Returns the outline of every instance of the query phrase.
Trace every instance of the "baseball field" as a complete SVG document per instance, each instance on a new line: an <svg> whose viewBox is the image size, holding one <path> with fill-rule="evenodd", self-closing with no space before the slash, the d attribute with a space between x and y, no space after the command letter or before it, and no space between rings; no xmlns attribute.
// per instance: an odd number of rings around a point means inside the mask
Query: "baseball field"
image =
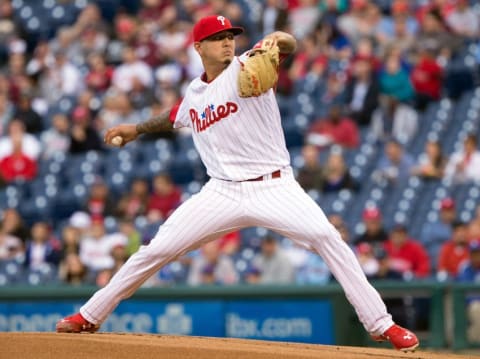
<svg viewBox="0 0 480 359"><path fill-rule="evenodd" d="M223 338L156 335L115 334L111 333L88 334L27 333L0 333L1 352L0 358L39 359L58 359L62 358L75 359L95 358L110 359L133 359L137 358L146 359L152 358L173 359L209 359L222 358L235 359L239 358L252 359L301 359L305 358L346 359L405 358L414 359L461 359L478 357L474 355L459 355L444 353L436 353L420 350L413 353L404 353L389 349L384 349L361 347L332 346L274 342Z"/></svg>

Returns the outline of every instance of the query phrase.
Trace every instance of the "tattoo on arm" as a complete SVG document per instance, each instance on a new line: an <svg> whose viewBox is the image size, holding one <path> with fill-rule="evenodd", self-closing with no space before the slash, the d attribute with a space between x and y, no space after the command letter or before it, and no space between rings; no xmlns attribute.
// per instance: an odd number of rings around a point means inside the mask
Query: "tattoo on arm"
<svg viewBox="0 0 480 359"><path fill-rule="evenodd" d="M169 119L170 112L168 111L163 113L148 120L143 122L136 125L136 129L138 134L151 133L172 130L173 126Z"/></svg>

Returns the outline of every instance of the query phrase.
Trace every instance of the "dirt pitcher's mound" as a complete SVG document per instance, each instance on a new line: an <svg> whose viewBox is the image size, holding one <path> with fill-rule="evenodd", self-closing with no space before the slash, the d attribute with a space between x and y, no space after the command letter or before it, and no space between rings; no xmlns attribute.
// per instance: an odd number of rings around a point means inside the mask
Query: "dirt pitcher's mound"
<svg viewBox="0 0 480 359"><path fill-rule="evenodd" d="M89 334L24 333L0 333L0 358L31 359L81 359L90 358L113 359L159 359L212 359L216 358L235 359L239 358L250 359L298 359L302 358L349 359L399 358L420 359L462 359L466 357L442 353L438 354L419 351L412 353L404 353L393 350L369 348L345 347L273 342L223 338L151 335L113 334L109 333Z"/></svg>

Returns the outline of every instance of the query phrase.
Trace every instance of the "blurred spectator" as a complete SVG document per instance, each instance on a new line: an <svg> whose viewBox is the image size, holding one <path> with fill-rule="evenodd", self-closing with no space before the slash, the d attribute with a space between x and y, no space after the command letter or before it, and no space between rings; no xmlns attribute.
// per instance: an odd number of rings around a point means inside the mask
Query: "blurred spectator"
<svg viewBox="0 0 480 359"><path fill-rule="evenodd" d="M455 7L455 1L449 0L431 0L423 3L418 6L416 10L416 14L418 21L422 23L427 15L432 11L436 13L441 20L445 19L454 11Z"/></svg>
<svg viewBox="0 0 480 359"><path fill-rule="evenodd" d="M103 149L103 143L98 133L94 128L91 122L91 115L89 109L84 107L78 106L73 111L71 116L73 122L70 129L70 143L69 152L72 154L76 154L85 153L89 151L99 151Z"/></svg>
<svg viewBox="0 0 480 359"><path fill-rule="evenodd" d="M363 242L358 245L356 249L356 256L358 260L363 271L368 278L375 277L379 271L380 266L379 262L375 256L374 247L367 242Z"/></svg>
<svg viewBox="0 0 480 359"><path fill-rule="evenodd" d="M14 236L20 239L24 243L30 235L30 232L20 214L15 208L7 208L3 210L1 226L1 232L4 234Z"/></svg>
<svg viewBox="0 0 480 359"><path fill-rule="evenodd" d="M140 215L144 215L147 213L147 209L149 192L148 182L142 178L134 178L131 184L129 191L122 196L119 201L116 210L116 215L122 218L133 219Z"/></svg>
<svg viewBox="0 0 480 359"><path fill-rule="evenodd" d="M31 83L29 78L25 71L26 54L20 53L10 52L8 60L8 66L6 70L7 77L9 81L10 89L11 93L9 94L12 100L16 105L19 101L20 96L23 92L27 92L31 90Z"/></svg>
<svg viewBox="0 0 480 359"><path fill-rule="evenodd" d="M288 16L290 28L292 32L297 39L302 39L308 34L312 32L320 16L320 12L316 0L298 0L298 6L288 11Z"/></svg>
<svg viewBox="0 0 480 359"><path fill-rule="evenodd" d="M458 37L448 32L446 26L444 19L440 11L434 9L425 13L422 20L420 21L421 29L416 37L415 48L418 50L422 51L428 50L432 59L437 58L437 57L443 61L448 61L452 55L461 45L461 39Z"/></svg>
<svg viewBox="0 0 480 359"><path fill-rule="evenodd" d="M370 36L362 36L356 44L354 48L354 52L353 56L350 60L349 68L348 66L347 71L347 75L351 76L355 74L357 63L365 61L369 63L371 68L372 74L376 75L380 70L382 66L382 62L377 53L376 45L373 38Z"/></svg>
<svg viewBox="0 0 480 359"><path fill-rule="evenodd" d="M460 282L467 283L480 283L480 239L477 238L469 242L470 259L464 262L460 269L459 273L456 279ZM468 325L466 332L469 342L474 343L480 342L480 298L476 294L471 294L466 297L467 304L466 309Z"/></svg>
<svg viewBox="0 0 480 359"><path fill-rule="evenodd" d="M423 111L430 102L438 100L441 95L441 91L443 84L443 70L436 60L434 54L430 48L424 47L426 48L421 48L416 62L411 73L411 80L416 93L415 103L415 107L420 110Z"/></svg>
<svg viewBox="0 0 480 359"><path fill-rule="evenodd" d="M3 229L2 223L0 221L0 261L14 259L17 255L23 251L23 244L21 240L17 237L6 233Z"/></svg>
<svg viewBox="0 0 480 359"><path fill-rule="evenodd" d="M172 0L142 0L141 3L142 3L137 15L139 19L142 23L154 28L163 28L165 24L170 22L174 20L177 14Z"/></svg>
<svg viewBox="0 0 480 359"><path fill-rule="evenodd" d="M17 25L14 21L14 10L11 0L5 1L0 2L0 60L0 66L6 58L8 54L9 48L8 44L14 37L17 30Z"/></svg>
<svg viewBox="0 0 480 359"><path fill-rule="evenodd" d="M114 259L111 252L116 245L127 245L127 239L122 233L117 233L107 234L104 225L103 219L93 219L90 230L85 237L81 239L79 255L82 262L90 272L97 274L106 269L112 269L114 265Z"/></svg>
<svg viewBox="0 0 480 359"><path fill-rule="evenodd" d="M191 285L210 284L223 284L225 285L237 283L239 279L232 260L227 256L221 254L218 241L211 241L202 246L200 251L200 255L194 258L191 265L187 281L187 283Z"/></svg>
<svg viewBox="0 0 480 359"><path fill-rule="evenodd" d="M156 45L159 47L160 59L162 63L172 61L174 61L179 53L185 45L187 39L187 35L178 22L173 20L166 25L163 31L159 32L155 39ZM234 21L233 19L230 21Z"/></svg>
<svg viewBox="0 0 480 359"><path fill-rule="evenodd" d="M372 64L369 59L359 59L353 64L352 77L347 83L345 91L346 95L346 103L350 116L356 121L358 125L363 126L369 125L371 120L371 116L374 110L378 107L379 87L376 77L373 73Z"/></svg>
<svg viewBox="0 0 480 359"><path fill-rule="evenodd" d="M463 149L460 151L452 153L445 168L445 178L452 180L456 183L465 183L475 181L480 181L480 151L477 147L477 140L475 134L468 134L463 142Z"/></svg>
<svg viewBox="0 0 480 359"><path fill-rule="evenodd" d="M384 153L378 162L376 169L372 174L372 180L380 182L385 180L390 184L394 185L409 178L414 163L413 158L404 150L404 146L395 140L389 140L385 145Z"/></svg>
<svg viewBox="0 0 480 359"><path fill-rule="evenodd" d="M372 115L371 126L371 133L376 140L383 142L393 139L403 144L409 143L414 137L417 132L418 126L418 114L413 108L406 104L400 102L397 98L389 96L382 96L380 99L380 107L375 110Z"/></svg>
<svg viewBox="0 0 480 359"><path fill-rule="evenodd" d="M457 278L457 280L461 282L480 283L480 239L475 239L470 241L468 248L469 248L470 256L469 260L465 261L460 268Z"/></svg>
<svg viewBox="0 0 480 359"><path fill-rule="evenodd" d="M22 152L22 145L21 138L16 137L12 139L13 152L11 154L4 157L0 160L0 179L8 183L10 183L18 180L23 181L30 181L36 177L37 173L37 162Z"/></svg>
<svg viewBox="0 0 480 359"><path fill-rule="evenodd" d="M469 253L467 231L467 224L463 222L458 221L453 223L453 231L451 239L443 243L440 251L437 270L437 279L442 280L449 278L456 278L462 265L469 259Z"/></svg>
<svg viewBox="0 0 480 359"><path fill-rule="evenodd" d="M476 208L474 215L474 216L470 222L469 227L469 239L474 240L472 239L480 238L480 203Z"/></svg>
<svg viewBox="0 0 480 359"><path fill-rule="evenodd" d="M286 284L294 282L294 268L287 256L279 246L275 237L268 235L262 240L261 248L261 252L255 256L252 263L260 271L261 275L259 283L264 284Z"/></svg>
<svg viewBox="0 0 480 359"><path fill-rule="evenodd" d="M408 236L407 228L403 225L397 225L391 230L389 238L385 243L385 249L390 259L390 263L391 269L401 273L404 280L418 279L428 277L430 274L430 261L427 253L425 249L420 243Z"/></svg>
<svg viewBox="0 0 480 359"><path fill-rule="evenodd" d="M160 64L160 52L158 47L154 39L154 27L146 23L140 23L136 37L133 46L137 55L139 59L147 64L153 68Z"/></svg>
<svg viewBox="0 0 480 359"><path fill-rule="evenodd" d="M86 284L87 274L87 269L81 260L78 254L74 253L68 253L62 261L60 265L59 276L61 280L67 284L72 285L82 285Z"/></svg>
<svg viewBox="0 0 480 359"><path fill-rule="evenodd" d="M111 268L106 268L102 270L97 274L96 281L96 286L102 287L106 285L117 271L121 268L128 258L127 248L124 242L117 242L113 244L110 254L113 260L113 264Z"/></svg>
<svg viewBox="0 0 480 359"><path fill-rule="evenodd" d="M104 34L108 33L109 25L106 21L102 16L101 10L98 4L94 3L88 3L80 12L75 22L68 30L73 38L81 37L81 35L93 30L97 33ZM98 47L98 43L102 44L102 46L94 49L94 51L103 52L105 49L106 44L103 43L104 41L108 41L108 39L105 40L102 38L95 41ZM82 53L83 56L88 55L88 53Z"/></svg>
<svg viewBox="0 0 480 359"><path fill-rule="evenodd" d="M139 249L142 243L142 240L140 232L137 229L133 220L127 219L121 219L119 222L119 230L127 239L127 243L125 249L127 258L129 257Z"/></svg>
<svg viewBox="0 0 480 359"><path fill-rule="evenodd" d="M54 61L49 65L48 70L43 73L39 81L42 96L46 99L49 104L53 104L59 100L64 96L74 96L80 92L83 86L82 76L78 68L74 64L70 63L64 50L57 50L54 54Z"/></svg>
<svg viewBox="0 0 480 359"><path fill-rule="evenodd" d="M338 150L334 150L330 152L330 153L323 171L323 179L322 192L326 193L331 192L337 192L343 189L355 190L358 189L358 185L355 181L351 175L347 166L344 159L342 152Z"/></svg>
<svg viewBox="0 0 480 359"><path fill-rule="evenodd" d="M31 236L29 240L26 241L25 266L33 270L41 270L45 264L53 266L56 270L61 258L61 243L51 232L51 230L46 222L35 222L31 229Z"/></svg>
<svg viewBox="0 0 480 359"><path fill-rule="evenodd" d="M67 225L62 228L60 237L62 244L62 252L61 257L63 261L70 254L79 254L79 249L81 238L81 232L75 226Z"/></svg>
<svg viewBox="0 0 480 359"><path fill-rule="evenodd" d="M424 151L419 158L417 165L413 167L412 171L412 175L418 176L425 180L438 180L443 178L446 162L446 158L444 155L439 141L429 140L425 143L425 147Z"/></svg>
<svg viewBox="0 0 480 359"><path fill-rule="evenodd" d="M89 26L76 36L78 42L77 46L78 48L78 52L83 59L88 58L91 54L96 53L104 53L107 47L109 40L108 36L105 30L99 27L101 26Z"/></svg>
<svg viewBox="0 0 480 359"><path fill-rule="evenodd" d="M330 108L329 115L325 118L318 119L313 122L307 133L306 142L317 146L321 148L333 145L338 145L347 148L356 148L359 144L359 134L357 126L355 122L342 114L342 111L340 106L335 105Z"/></svg>
<svg viewBox="0 0 480 359"><path fill-rule="evenodd" d="M244 282L248 284L259 284L260 282L261 277L261 273L259 269L253 266L251 266L245 271L244 276Z"/></svg>
<svg viewBox="0 0 480 359"><path fill-rule="evenodd" d="M8 128L8 134L0 138L0 160L5 157L13 153L14 142L19 141L21 142L21 149L24 154L34 160L38 158L41 152L41 148L40 143L37 138L32 135L25 132L25 126L21 121L14 119L9 123Z"/></svg>
<svg viewBox="0 0 480 359"><path fill-rule="evenodd" d="M32 100L31 95L23 92L20 96L15 113L14 112L14 117L23 123L25 127L25 132L33 134L39 134L43 129L43 125L42 118L32 107Z"/></svg>
<svg viewBox="0 0 480 359"><path fill-rule="evenodd" d="M157 97L160 98L162 97L165 91L177 89L181 84L181 82L184 76L184 70L181 63L175 62L164 64L158 67L155 72L156 85L157 89Z"/></svg>
<svg viewBox="0 0 480 359"><path fill-rule="evenodd" d="M295 284L312 284L323 285L329 282L331 276L329 268L323 259L313 252L301 246L290 240L285 238L281 243L281 248L291 264L292 264L295 275Z"/></svg>
<svg viewBox="0 0 480 359"><path fill-rule="evenodd" d="M402 280L403 278L402 273L394 269L390 262L390 259L387 252L382 247L374 251L374 255L378 263L378 269L376 273L369 278L371 279L375 279L382 280L380 279L389 280ZM391 298L393 299L388 299L387 306L393 306L395 302L398 304L399 299ZM401 312L405 312L405 307L403 303L403 299L401 299L401 305L402 309Z"/></svg>
<svg viewBox="0 0 480 359"><path fill-rule="evenodd" d="M264 6L264 8L262 13L260 23L262 35L265 36L275 31L284 29L287 23L288 15L287 8L284 0L266 0Z"/></svg>
<svg viewBox="0 0 480 359"><path fill-rule="evenodd" d="M135 38L137 31L137 22L135 18L124 12L117 12L113 21L114 36L110 40L106 52L106 59L107 63L111 63L116 66L125 61L125 50L131 51L131 56L136 57L134 50Z"/></svg>
<svg viewBox="0 0 480 359"><path fill-rule="evenodd" d="M439 256L441 246L452 237L452 226L456 218L456 209L454 199L447 197L441 200L440 204L438 220L428 222L424 224L421 231L420 240L427 250L432 261L432 265L436 267Z"/></svg>
<svg viewBox="0 0 480 359"><path fill-rule="evenodd" d="M109 188L105 182L101 179L97 179L90 187L83 210L87 213L93 218L102 218L113 215L115 210L115 203L112 198L110 194Z"/></svg>
<svg viewBox="0 0 480 359"><path fill-rule="evenodd" d="M113 67L107 65L104 58L101 54L97 53L92 53L88 58L89 71L86 76L85 80L87 88L93 91L98 94L104 93L110 86L112 80L113 72Z"/></svg>
<svg viewBox="0 0 480 359"><path fill-rule="evenodd" d="M51 128L50 127L41 133L40 137L42 152L42 159L47 160L59 153L64 154L68 152L70 147L69 124L68 118L65 114L61 113L57 113L53 115Z"/></svg>
<svg viewBox="0 0 480 359"><path fill-rule="evenodd" d="M303 262L301 266L296 269L295 282L297 284L305 284L322 285L326 284L330 281L331 275L329 268L321 256L309 251L306 251L306 257Z"/></svg>
<svg viewBox="0 0 480 359"><path fill-rule="evenodd" d="M393 31L393 38L391 43L400 50L402 54L406 55L410 55L411 50L415 41L415 37L417 33L418 29L418 25L416 21L413 17L410 17L406 14L400 14L394 16Z"/></svg>
<svg viewBox="0 0 480 359"><path fill-rule="evenodd" d="M373 248L373 250L377 250L379 248L383 248L383 244L388 238L388 234L384 227L383 223L383 219L381 213L379 209L375 207L369 207L364 209L362 216L363 223L366 230L354 240L355 247L363 243L369 243Z"/></svg>
<svg viewBox="0 0 480 359"><path fill-rule="evenodd" d="M289 71L289 77L293 82L304 79L310 72L318 78L322 77L328 65L328 59L324 53L322 53L322 49L318 46L318 41L314 34L310 34L301 41L299 50L296 53Z"/></svg>
<svg viewBox="0 0 480 359"><path fill-rule="evenodd" d="M142 119L140 111L134 108L128 94L117 91L109 91L105 96L103 106L97 118L96 127L97 130L102 133L111 127L123 123L138 123ZM136 87L137 81L136 79L132 81L132 86Z"/></svg>
<svg viewBox="0 0 480 359"><path fill-rule="evenodd" d="M13 103L9 100L8 95L7 93L0 92L0 136L4 135L7 131L7 129L8 125L13 117L14 111L14 107ZM2 81L1 74L0 75L0 82Z"/></svg>
<svg viewBox="0 0 480 359"><path fill-rule="evenodd" d="M356 43L360 38L367 35L371 35L371 27L368 22L367 16L368 8L369 3L368 0L354 0L350 2L349 11L339 16L337 21L340 31L346 35L352 43Z"/></svg>
<svg viewBox="0 0 480 359"><path fill-rule="evenodd" d="M418 22L411 14L411 5L409 0L394 0L390 2L390 16L383 19L379 31L381 36L376 36L381 46L387 46L393 44L398 47L404 52L410 48L414 42L415 36L418 30Z"/></svg>
<svg viewBox="0 0 480 359"><path fill-rule="evenodd" d="M140 114L135 114L133 110L141 110L151 105L155 100L154 92L152 87L148 87L143 84L138 78L134 78L132 82L132 88L128 94L128 103L131 109L130 113L126 113L130 115L133 114L137 117L136 121L140 119Z"/></svg>
<svg viewBox="0 0 480 359"><path fill-rule="evenodd" d="M236 230L228 233L217 239L219 243L219 249L222 254L226 255L231 257L237 254L240 248L241 244L241 240L240 231Z"/></svg>
<svg viewBox="0 0 480 359"><path fill-rule="evenodd" d="M47 41L39 41L36 46L33 52L33 55L27 63L26 66L26 73L31 77L38 81L41 76L45 74L48 70L50 66L55 60L53 53Z"/></svg>
<svg viewBox="0 0 480 359"><path fill-rule="evenodd" d="M138 59L133 48L127 46L122 53L123 63L114 69L112 80L112 84L118 89L126 93L130 92L134 86L134 81L139 81L143 86L148 87L152 86L153 82L153 74L151 68L144 62Z"/></svg>
<svg viewBox="0 0 480 359"><path fill-rule="evenodd" d="M319 45L326 50L324 50L334 65L338 63L335 61L343 62L343 61L347 62L352 56L353 49L348 39L338 28L336 21L329 21L328 16L336 17L336 14L330 13L324 13L322 16L322 20L317 26L315 32L317 39L318 37Z"/></svg>
<svg viewBox="0 0 480 359"><path fill-rule="evenodd" d="M461 36L465 38L474 38L479 35L479 20L478 16L469 5L468 0L456 0L456 5L455 10L448 14L446 18L446 22L448 25L450 30L455 34Z"/></svg>
<svg viewBox="0 0 480 359"><path fill-rule="evenodd" d="M72 237L71 249L74 250L74 244L78 241L78 245L82 239L88 235L92 224L92 220L89 214L85 212L81 211L76 211L69 217L68 222L68 226L73 228L78 233L69 233Z"/></svg>
<svg viewBox="0 0 480 359"><path fill-rule="evenodd" d="M398 54L392 51L386 57L384 61L384 65L380 73L379 81L380 83L380 92L385 95L403 103L408 102L413 99L414 95L413 87L410 81L409 74L402 66L401 59Z"/></svg>
<svg viewBox="0 0 480 359"><path fill-rule="evenodd" d="M341 72L337 73L330 73L327 78L325 82L325 87L320 94L318 99L320 108L317 108L317 112L321 115L326 113L325 109L327 109L331 106L343 105L345 100L344 87L344 74Z"/></svg>
<svg viewBox="0 0 480 359"><path fill-rule="evenodd" d="M302 153L303 165L299 168L297 176L297 180L303 189L307 191L312 190L316 190L320 191L323 186L323 170L319 160L319 151L316 146L307 144L303 146Z"/></svg>

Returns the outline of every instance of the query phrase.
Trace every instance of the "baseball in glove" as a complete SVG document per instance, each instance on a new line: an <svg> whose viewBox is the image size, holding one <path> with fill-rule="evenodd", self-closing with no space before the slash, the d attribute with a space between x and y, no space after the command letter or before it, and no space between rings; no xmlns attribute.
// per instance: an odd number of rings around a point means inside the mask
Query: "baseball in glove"
<svg viewBox="0 0 480 359"><path fill-rule="evenodd" d="M262 42L250 51L246 60L242 65L238 77L238 87L240 97L255 97L259 96L275 86L278 80L279 52L279 48L275 40L271 39L263 39Z"/></svg>

